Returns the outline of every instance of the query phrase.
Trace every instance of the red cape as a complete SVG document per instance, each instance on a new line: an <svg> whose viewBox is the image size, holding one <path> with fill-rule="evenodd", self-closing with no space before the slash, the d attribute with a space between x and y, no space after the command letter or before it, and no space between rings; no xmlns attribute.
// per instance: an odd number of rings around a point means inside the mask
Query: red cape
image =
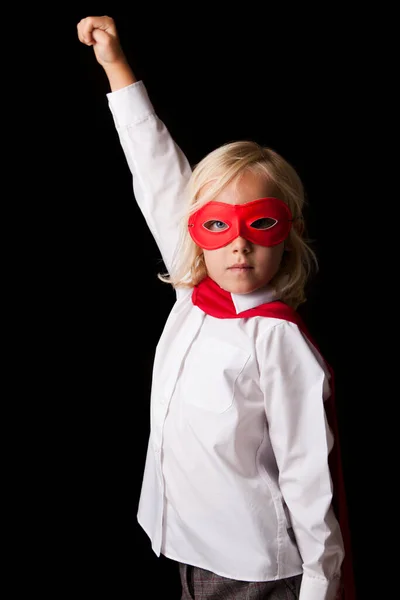
<svg viewBox="0 0 400 600"><path fill-rule="evenodd" d="M333 505L336 516L340 525L345 549L345 556L342 567L342 589L340 600L356 600L356 594L352 558L350 530L343 472L339 439L338 423L335 402L334 374L331 366L325 361L331 376L331 395L325 403L325 407L328 423L332 431L335 442L329 457L329 463L333 485ZM230 293L224 291L212 280L208 277L193 289L192 298L193 304L212 316L218 318L247 318L255 316L263 316L294 322L319 352L318 346L312 338L299 314L292 308L279 300L264 304L237 314Z"/></svg>

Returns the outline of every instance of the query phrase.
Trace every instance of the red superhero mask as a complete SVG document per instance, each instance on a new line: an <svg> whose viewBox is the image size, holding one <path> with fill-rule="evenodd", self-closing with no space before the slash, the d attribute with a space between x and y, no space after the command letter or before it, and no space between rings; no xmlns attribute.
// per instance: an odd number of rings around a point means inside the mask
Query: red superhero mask
<svg viewBox="0 0 400 600"><path fill-rule="evenodd" d="M258 245L269 247L277 245L286 239L290 231L292 223L292 216L289 207L280 199L270 197L259 199L242 204L233 205L215 201L210 201L190 216L188 223L189 232L192 238L199 247L206 250L212 250L220 248L228 244L239 236Z"/></svg>

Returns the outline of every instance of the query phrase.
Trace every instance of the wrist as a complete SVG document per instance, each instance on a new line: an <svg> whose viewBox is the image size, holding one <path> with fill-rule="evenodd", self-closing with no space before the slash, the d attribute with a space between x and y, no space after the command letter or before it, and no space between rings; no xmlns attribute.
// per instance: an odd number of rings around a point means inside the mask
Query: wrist
<svg viewBox="0 0 400 600"><path fill-rule="evenodd" d="M125 58L121 58L117 60L109 63L103 63L102 66L105 72L110 84L111 91L115 91L138 81L134 74L129 64Z"/></svg>

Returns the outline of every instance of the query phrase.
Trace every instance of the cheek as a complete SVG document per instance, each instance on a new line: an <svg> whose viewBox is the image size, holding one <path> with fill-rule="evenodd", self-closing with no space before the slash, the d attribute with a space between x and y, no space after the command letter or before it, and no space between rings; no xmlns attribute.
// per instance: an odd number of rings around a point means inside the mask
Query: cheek
<svg viewBox="0 0 400 600"><path fill-rule="evenodd" d="M273 247L266 247L258 246L258 257L261 263L274 269L278 269L283 257L284 249L284 243L282 243L277 246Z"/></svg>
<svg viewBox="0 0 400 600"><path fill-rule="evenodd" d="M208 273L214 271L218 269L222 263L222 249L217 249L215 250L203 250L204 260Z"/></svg>

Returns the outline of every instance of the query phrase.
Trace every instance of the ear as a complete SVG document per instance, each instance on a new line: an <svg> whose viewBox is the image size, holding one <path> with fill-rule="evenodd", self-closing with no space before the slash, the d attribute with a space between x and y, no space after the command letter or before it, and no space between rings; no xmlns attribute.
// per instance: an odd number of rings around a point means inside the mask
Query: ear
<svg viewBox="0 0 400 600"><path fill-rule="evenodd" d="M304 221L302 217L300 217L293 220L293 226L296 232L300 237L303 235L305 227L304 225Z"/></svg>
<svg viewBox="0 0 400 600"><path fill-rule="evenodd" d="M300 237L303 235L305 227L304 225L304 221L301 217L293 220L293 224L292 226L296 232ZM289 238L288 237L285 241L284 251L291 251L292 249L292 245Z"/></svg>

